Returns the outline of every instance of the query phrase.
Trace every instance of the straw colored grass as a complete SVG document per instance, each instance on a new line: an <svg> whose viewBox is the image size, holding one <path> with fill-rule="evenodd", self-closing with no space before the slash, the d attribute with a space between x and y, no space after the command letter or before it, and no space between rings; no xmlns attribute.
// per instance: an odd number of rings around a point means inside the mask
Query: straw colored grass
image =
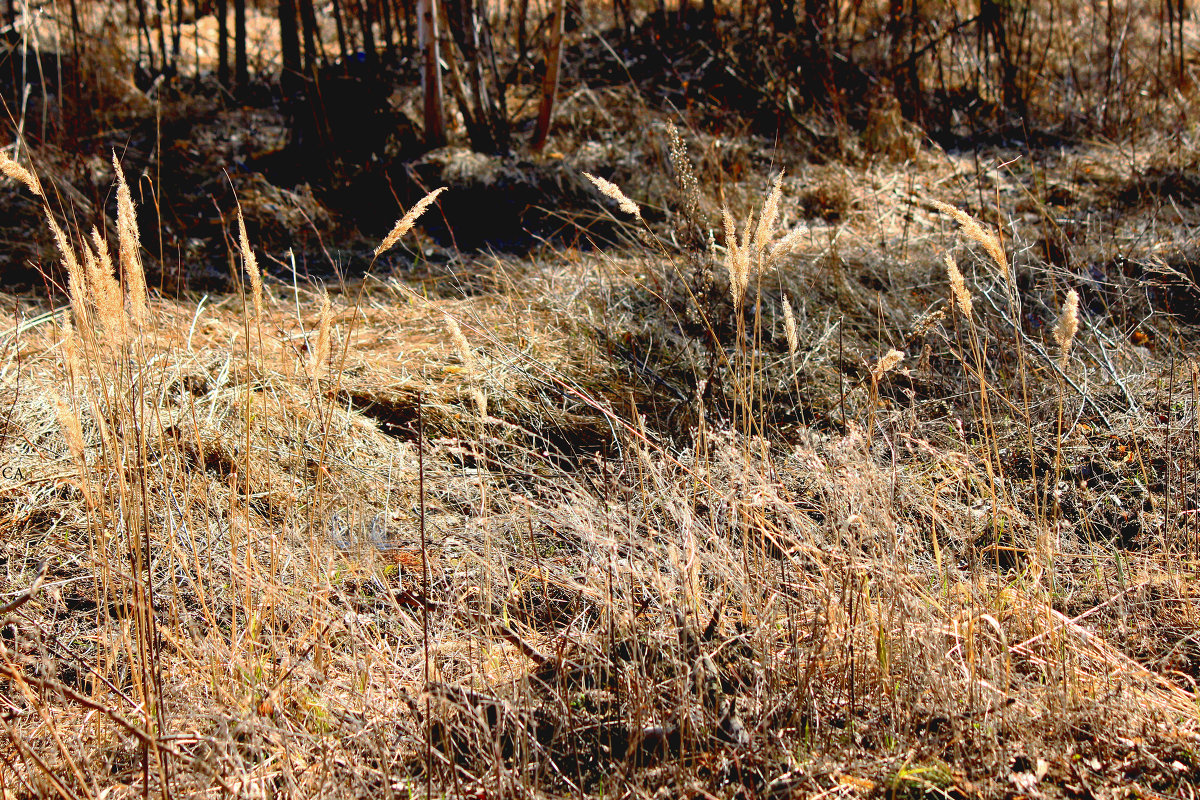
<svg viewBox="0 0 1200 800"><path fill-rule="evenodd" d="M900 302L918 281L868 297L847 283L824 230L778 236L798 189L779 175L759 200L729 205L723 254L704 252L707 274L727 268L731 286L688 292L680 253L660 238L646 253L549 255L540 265L481 260L463 267L495 274L494 289L448 300L398 279L365 279L353 294L278 282L259 272L263 301L146 299L147 324L110 328L107 318L134 306L97 234L81 249L47 216L72 284L69 308L16 325L0 341L6 468L0 486L0 534L8 543L1 649L5 712L0 776L15 794L91 797L210 794L318 796L774 796L948 793L989 797L1131 783L1159 793L1185 792L1199 770L1200 722L1187 662L1197 590L1182 560L1195 515L1159 483L1134 506L1132 487L1154 475L1186 495L1194 474L1195 374L1179 364L1149 378L1110 358L1117 378L1080 396L1058 364L1076 335L1038 305L1054 355L1007 316L1008 284L966 283L934 232L921 239L922 315ZM1030 439L1057 463L1017 468ZM1027 350L1028 390L1012 374L1018 340ZM254 255L241 224L238 239L248 269ZM391 232L412 230L416 205ZM1137 521L1137 545L1116 538ZM1118 408L1121 386L1139 402ZM1101 413L1121 434L1098 431ZM1149 426L1167 413L1173 432Z"/></svg>

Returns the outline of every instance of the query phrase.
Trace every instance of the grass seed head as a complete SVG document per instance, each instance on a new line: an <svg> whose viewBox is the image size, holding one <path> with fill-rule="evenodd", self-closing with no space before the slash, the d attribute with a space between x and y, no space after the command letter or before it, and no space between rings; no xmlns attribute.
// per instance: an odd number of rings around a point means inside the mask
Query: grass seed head
<svg viewBox="0 0 1200 800"><path fill-rule="evenodd" d="M727 208L722 208L722 217L726 247L731 249L736 247L736 226L731 213Z"/></svg>
<svg viewBox="0 0 1200 800"><path fill-rule="evenodd" d="M993 260L1001 269L1007 280L1009 276L1008 263L1007 258L998 238L993 234L984 230L978 221L962 210L941 201L933 200L932 205L940 211L954 218L966 236L981 245Z"/></svg>
<svg viewBox="0 0 1200 800"><path fill-rule="evenodd" d="M797 325L791 305L786 296L783 299L783 306L785 329L785 333L790 353L793 357L798 349L798 338Z"/></svg>
<svg viewBox="0 0 1200 800"><path fill-rule="evenodd" d="M97 321L102 324L110 336L122 337L125 329L125 316L120 287L114 275L112 261L102 240L94 230L93 242L103 249L94 251L86 239L81 243L90 297L96 311Z"/></svg>
<svg viewBox="0 0 1200 800"><path fill-rule="evenodd" d="M722 208L722 216L725 236L726 254L726 261L731 297L736 307L740 307L741 297L739 289L738 247L735 222L728 208Z"/></svg>
<svg viewBox="0 0 1200 800"><path fill-rule="evenodd" d="M77 339L70 315L64 315L59 326L59 336L62 346L66 381L68 386L73 386L82 366Z"/></svg>
<svg viewBox="0 0 1200 800"><path fill-rule="evenodd" d="M782 181L784 173L780 172L773 181L772 188L763 205L759 221L754 233L754 259L756 263L760 263L767 244L773 232L778 213L780 201L782 196Z"/></svg>
<svg viewBox="0 0 1200 800"><path fill-rule="evenodd" d="M882 356L872 370L872 377L875 381L879 381L882 377L895 368L904 359L906 354L902 351L892 349Z"/></svg>
<svg viewBox="0 0 1200 800"><path fill-rule="evenodd" d="M487 417L487 394L481 389L476 389L471 390L471 395L475 403L480 421L485 421Z"/></svg>
<svg viewBox="0 0 1200 800"><path fill-rule="evenodd" d="M584 174L597 188L602 194L616 202L622 211L637 218L641 219L640 207L625 195L619 187L607 180L585 172Z"/></svg>
<svg viewBox="0 0 1200 800"><path fill-rule="evenodd" d="M470 372L473 372L475 367L475 361L473 352L458 322L450 314L445 314L447 327L456 350L457 350L465 368Z"/></svg>
<svg viewBox="0 0 1200 800"><path fill-rule="evenodd" d="M668 123L667 130L669 146L669 157L675 176L676 182L683 196L685 213L694 223L699 224L698 218L700 202L699 186L690 160L687 155L686 146L673 123Z"/></svg>
<svg viewBox="0 0 1200 800"><path fill-rule="evenodd" d="M731 298L736 309L740 309L749 284L750 274L750 260L748 246L749 224L744 232L741 243L739 241L734 220L728 209L723 209L723 218L726 242L726 264L729 276Z"/></svg>
<svg viewBox="0 0 1200 800"><path fill-rule="evenodd" d="M1054 339L1060 350L1060 366L1065 369L1070 351L1079 326L1079 319L1078 315L1079 299L1077 291L1073 289L1067 293L1062 312L1053 332Z"/></svg>
<svg viewBox="0 0 1200 800"><path fill-rule="evenodd" d="M752 276L751 271L754 265L751 256L751 239L754 217L752 213L745 226L739 244L739 258L740 262L739 269L740 289L743 296L747 290Z"/></svg>
<svg viewBox="0 0 1200 800"><path fill-rule="evenodd" d="M147 291L140 253L140 234L136 218L136 209L124 174L114 151L112 161L117 181L119 259L134 318L139 324L145 321L147 310Z"/></svg>
<svg viewBox="0 0 1200 800"><path fill-rule="evenodd" d="M64 231L47 207L46 212L47 223L54 237L68 276L68 292L74 317L75 327L85 335L89 335L94 330L88 304L88 287L85 273L80 264L73 248Z"/></svg>
<svg viewBox="0 0 1200 800"><path fill-rule="evenodd" d="M802 226L792 230L772 246L768 254L766 261L768 265L773 264L780 258L787 255L793 251L799 241L808 231L808 227Z"/></svg>
<svg viewBox="0 0 1200 800"><path fill-rule="evenodd" d="M973 311L973 302L971 296L966 289L964 277L950 254L945 254L945 261L950 284L955 303L964 317L970 319Z"/></svg>
<svg viewBox="0 0 1200 800"><path fill-rule="evenodd" d="M250 245L242 211L239 206L237 219L238 225L239 244L245 269L251 281L252 295L256 321L261 322L263 306L263 291L261 273L258 266L256 257Z"/></svg>
<svg viewBox="0 0 1200 800"><path fill-rule="evenodd" d="M312 376L316 379L323 377L330 356L330 335L332 316L329 294L322 290L315 345L310 352L310 369Z"/></svg>
<svg viewBox="0 0 1200 800"><path fill-rule="evenodd" d="M86 454L84 438L80 421L71 404L60 395L56 394L55 399L56 414L60 428L66 442L72 458L78 467L82 469L86 467Z"/></svg>
<svg viewBox="0 0 1200 800"><path fill-rule="evenodd" d="M381 254L392 248L413 226L417 220L447 187L441 187L429 193L415 204L395 225L374 252L374 257L378 258Z"/></svg>
<svg viewBox="0 0 1200 800"><path fill-rule="evenodd" d="M21 166L10 157L5 150L0 149L0 173L15 181L22 183L36 196L43 197L43 191L35 174Z"/></svg>

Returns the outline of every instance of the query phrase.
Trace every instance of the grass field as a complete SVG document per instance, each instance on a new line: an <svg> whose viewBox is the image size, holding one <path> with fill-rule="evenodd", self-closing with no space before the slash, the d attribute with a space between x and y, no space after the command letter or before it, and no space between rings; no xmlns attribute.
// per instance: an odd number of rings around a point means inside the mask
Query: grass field
<svg viewBox="0 0 1200 800"><path fill-rule="evenodd" d="M159 291L163 229L148 229L146 181L113 162L87 167L112 182L88 222L52 148L2 159L6 198L45 226L27 236L42 253L48 291L0 294L0 793L7 797L1062 797L1193 798L1200 783L1200 365L1196 351L1197 118L1185 107L1175 122L1037 147L1008 141L963 149L934 143L887 105L863 128L828 125L837 152L818 158L781 141L648 107L633 85L596 92L569 85L544 164L567 176L545 199L587 197L587 210L561 214L570 231L519 254L455 251L424 228L470 224L448 212L458 185L395 211L396 227L358 246L367 267L319 280L296 271L296 252L255 241L238 205L220 208L234 277L228 292Z"/></svg>

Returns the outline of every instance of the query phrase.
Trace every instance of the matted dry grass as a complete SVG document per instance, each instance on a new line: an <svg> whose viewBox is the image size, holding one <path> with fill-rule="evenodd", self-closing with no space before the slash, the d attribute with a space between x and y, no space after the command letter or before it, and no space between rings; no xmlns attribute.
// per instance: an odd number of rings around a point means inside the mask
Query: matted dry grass
<svg viewBox="0 0 1200 800"><path fill-rule="evenodd" d="M487 289L458 300L413 280L367 278L330 298L312 287L248 280L246 294L195 303L153 300L144 311L99 269L82 269L72 307L40 318L20 303L0 348L4 482L0 482L0 535L5 543L1 781L14 796L405 796L424 791L457 796L801 796L1073 794L1134 783L1143 795L1184 793L1197 779L1195 600L1196 369L1175 349L1147 362L1120 326L1086 303L1079 338L1064 356L1051 337L1067 275L1025 259L1015 222L1005 229L1003 265L960 250L965 280L956 297L941 254L954 246L957 225L928 206L953 174L932 172L904 185L865 173L843 188L841 220L814 224L771 259L813 181L785 177L760 226L762 207L727 194L744 252L671 246L651 228L630 229L648 248L620 257L566 250L523 265L481 261ZM908 256L887 270L870 259L875 240ZM123 284L137 286L133 248L118 256ZM1014 301L1046 326L1013 325ZM1024 269L1041 278L1017 295L1010 280ZM793 345L782 302L792 305Z"/></svg>

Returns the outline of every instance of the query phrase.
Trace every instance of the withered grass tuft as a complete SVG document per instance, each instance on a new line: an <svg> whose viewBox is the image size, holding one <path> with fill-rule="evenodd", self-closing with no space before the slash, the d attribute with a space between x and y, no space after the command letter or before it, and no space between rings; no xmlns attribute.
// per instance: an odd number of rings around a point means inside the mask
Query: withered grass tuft
<svg viewBox="0 0 1200 800"><path fill-rule="evenodd" d="M991 261L986 269L927 213L923 275L934 287L923 314L846 294L826 233L799 226L792 212L803 184L778 173L761 202L727 204L723 238L697 256L663 240L619 187L594 180L645 235L647 253L566 258L469 299L440 299L394 279L365 279L356 296L275 284L259 270L240 216L237 239L251 282L252 301L179 302L146 296L129 189L118 177L118 276L102 233L73 237L45 210L69 279L70 308L6 332L0 346L5 470L0 495L7 609L0 646L4 785L17 796L484 796L779 797L937 793L992 797L1143 780L1165 794L1195 783L1200 722L1187 656L1194 633L1196 510L1162 488L1195 491L1196 371L1181 360L1153 376L1110 354L1111 380L1084 383L1083 359L1115 344L1072 288L1062 318L1012 290L1013 256L967 212L935 203ZM434 191L402 218L375 254L394 246L438 196ZM673 141L672 157L690 192L685 148Z"/></svg>

